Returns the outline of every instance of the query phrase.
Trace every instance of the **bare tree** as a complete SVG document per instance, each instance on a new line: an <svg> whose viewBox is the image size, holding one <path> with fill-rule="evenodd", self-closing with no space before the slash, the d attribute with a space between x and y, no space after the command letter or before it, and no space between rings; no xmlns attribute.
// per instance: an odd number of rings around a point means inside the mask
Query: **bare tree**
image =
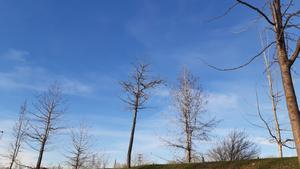
<svg viewBox="0 0 300 169"><path fill-rule="evenodd" d="M257 58L262 55L264 51L271 47L275 44L275 47L277 55L274 62L279 64L281 75L282 83L284 91L287 109L288 109L289 116L298 157L299 165L300 163L300 113L293 81L292 73L293 69L292 68L294 64L297 59L300 52L300 42L299 33L300 25L295 18L300 17L300 10L296 8L296 10L292 11L294 5L294 0L289 0L285 3L281 2L281 0L266 0L263 9L256 6L243 0L236 0L236 2L229 10L231 10L237 6L242 5L252 10L262 17L267 24L267 29L271 30L274 35L274 40L264 47L262 51L259 52L245 63L239 66L231 68L222 69L214 66L209 65L217 70L224 71L236 70L244 67L250 64ZM268 6L270 10L266 11L268 8L264 8ZM293 44L294 48L290 46ZM227 10L225 14L229 11Z"/></svg>
<svg viewBox="0 0 300 169"><path fill-rule="evenodd" d="M212 148L208 153L209 158L215 161L228 161L243 160L247 160L257 158L259 154L259 150L256 144L250 141L246 133L240 131L234 130L226 137L218 143L217 142L217 146Z"/></svg>
<svg viewBox="0 0 300 169"><path fill-rule="evenodd" d="M180 134L179 138L175 141L170 141L164 140L168 145L177 148L185 150L185 162L192 162L192 160L196 155L194 146L194 141L208 140L210 131L215 127L218 122L213 118L209 119L204 116L206 112L205 106L207 102L207 95L203 91L198 82L198 79L193 76L187 69L184 69L182 74L179 78L179 83L178 87L173 90L172 94L175 106L178 111L178 116L176 125L180 128Z"/></svg>
<svg viewBox="0 0 300 169"><path fill-rule="evenodd" d="M265 66L266 77L267 77L269 92L268 90L269 97L271 101L273 116L273 120L269 121L264 118L261 112L259 104L259 100L257 92L256 91L257 109L258 115L260 120L263 122L264 126L258 126L264 128L268 131L269 135L271 138L271 142L275 142L277 144L278 150L278 155L281 159L283 156L283 147L291 148L295 148L289 145L289 143L294 141L292 140L294 139L286 138L288 139L283 139L282 132L288 130L283 129L280 124L278 116L278 105L280 101L280 91L277 90L275 93L274 88L274 82L273 73L271 70L271 65L270 61L269 50L267 50L263 53L263 57ZM262 45L263 45L264 41L261 36ZM270 126L274 124L274 127Z"/></svg>
<svg viewBox="0 0 300 169"><path fill-rule="evenodd" d="M148 99L149 99L149 95L148 91L156 87L161 84L162 84L163 80L156 78L151 78L149 75L149 64L140 63L134 66L134 71L129 80L127 81L122 81L121 84L122 87L127 96L126 99L122 99L128 106L129 109L133 112L133 116L132 127L131 131L129 144L127 156L127 167L130 168L131 166L131 157L135 130L138 111L145 108L144 106Z"/></svg>
<svg viewBox="0 0 300 169"><path fill-rule="evenodd" d="M282 9L283 5L280 0L276 0L268 1L267 2L270 8L272 16L272 20L261 10L250 4L240 0L236 0L241 4L246 6L254 10L264 17L267 22L272 26L275 33L275 40L277 52L277 57L281 72L282 81L285 94L287 107L289 114L298 156L298 160L300 163L300 114L293 82L291 73L291 69L294 63L298 57L300 50L300 41L299 36L296 36L297 40L296 45L293 52L290 55L289 52L291 50L288 42L291 40L291 35L287 30L293 28L299 29L300 28L298 24L293 23L293 18L300 15L300 10L290 13L289 10L293 4L293 0L290 0L286 8Z"/></svg>
<svg viewBox="0 0 300 169"><path fill-rule="evenodd" d="M63 128L58 124L61 118L61 117L65 110L64 103L65 103L60 86L57 84L52 84L48 89L48 90L37 96L37 100L34 104L35 111L31 112L32 118L31 122L29 124L29 130L27 134L30 140L29 145L35 150L39 152L38 158L37 160L36 169L40 169L41 167L43 156L46 149L46 146L49 141L50 137L54 135L58 130ZM31 143L37 143L33 145Z"/></svg>
<svg viewBox="0 0 300 169"><path fill-rule="evenodd" d="M79 128L77 129L72 129L71 132L71 138L72 144L71 142L72 147L69 153L71 154L68 157L67 155L68 160L67 162L72 168L73 169L80 169L84 168L87 163L89 159L89 154L90 142L89 144L90 137L89 137L87 128L85 127L81 124Z"/></svg>
<svg viewBox="0 0 300 169"><path fill-rule="evenodd" d="M9 160L10 160L9 169L12 169L14 164L15 164L20 151L24 142L26 138L26 130L28 126L28 119L27 121L26 116L27 106L25 101L23 105L21 105L19 115L18 120L15 124L13 128L13 134L12 132L13 138L14 138L13 143L10 144L10 148L8 156Z"/></svg>

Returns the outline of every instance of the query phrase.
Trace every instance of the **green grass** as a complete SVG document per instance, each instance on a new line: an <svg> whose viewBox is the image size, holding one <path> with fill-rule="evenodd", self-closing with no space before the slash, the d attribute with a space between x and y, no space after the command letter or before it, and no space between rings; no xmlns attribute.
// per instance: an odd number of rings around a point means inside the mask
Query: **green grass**
<svg viewBox="0 0 300 169"><path fill-rule="evenodd" d="M134 169L300 169L298 166L297 159L298 158L292 157L288 158L284 158L282 159L274 158L262 159L248 160L229 162L208 162L204 163L184 164L176 164L156 165L147 165L138 167L134 167Z"/></svg>

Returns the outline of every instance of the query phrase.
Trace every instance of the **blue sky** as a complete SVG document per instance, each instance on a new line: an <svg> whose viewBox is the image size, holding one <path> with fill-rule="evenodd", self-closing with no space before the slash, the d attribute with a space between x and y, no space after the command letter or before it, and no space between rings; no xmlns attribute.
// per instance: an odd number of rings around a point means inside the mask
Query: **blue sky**
<svg viewBox="0 0 300 169"><path fill-rule="evenodd" d="M9 132L10 128L17 115L20 104L26 99L30 102L34 99L35 94L42 91L50 84L56 81L61 83L68 99L68 109L63 122L68 126L76 126L82 120L86 121L91 129L94 142L94 151L107 154L112 162L115 158L119 162L124 162L127 149L131 119L131 114L119 98L121 94L121 89L118 82L127 78L131 70L131 64L137 59L142 59L152 64L152 73L166 79L168 85L153 91L153 96L149 103L151 108L140 113L134 148L134 153L143 153L151 161L164 163L158 156L168 159L173 159L172 151L160 141L160 137L166 136L167 130L170 126L166 117L175 113L170 101L169 90L174 83L183 66L188 67L194 75L199 77L203 86L210 98L207 108L209 113L222 121L213 133L216 137L209 143L199 143L199 151L204 152L211 146L212 142L235 128L245 130L250 134L251 138L261 146L261 155L265 157L277 155L275 146L271 144L264 138L268 133L252 126L244 119L255 120L255 85L259 88L262 106L270 114L270 103L266 96L265 90L267 85L263 71L262 59L258 59L251 65L241 70L232 72L219 72L208 67L202 63L201 59L220 67L239 65L255 54L260 49L259 34L265 22L252 22L258 16L244 7L238 7L225 17L210 23L209 19L222 14L234 2L230 0L221 1L173 0L164 0L100 1L92 0L83 2L78 0L68 1L49 0L41 1L2 1L0 3L0 120L0 126ZM68 140L68 136L63 134L57 137L65 144L52 144L56 148L45 155L45 165L49 165L64 162L65 145ZM25 147L22 158L27 160L28 164L34 164L36 153ZM284 124L288 122L288 118L284 103L282 103L280 116ZM0 149L4 153L9 139L9 133L2 137ZM291 150L286 150L285 154L290 156L296 153ZM297 90L299 78L295 75L296 88Z"/></svg>

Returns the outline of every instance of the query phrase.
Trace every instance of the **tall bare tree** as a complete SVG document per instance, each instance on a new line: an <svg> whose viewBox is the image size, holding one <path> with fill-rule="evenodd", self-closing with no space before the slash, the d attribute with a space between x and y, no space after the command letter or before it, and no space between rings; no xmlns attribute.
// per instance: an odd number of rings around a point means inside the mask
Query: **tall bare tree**
<svg viewBox="0 0 300 169"><path fill-rule="evenodd" d="M262 17L267 24L267 29L271 29L274 34L274 40L264 47L262 51L259 52L248 61L245 63L236 67L224 69L209 65L217 70L224 71L236 70L246 66L253 62L257 58L262 55L264 51L271 47L275 44L275 47L277 55L274 61L279 64L280 69L283 88L285 96L286 104L288 111L292 130L295 144L297 152L299 164L300 164L300 113L293 81L292 73L293 69L292 68L294 64L297 59L300 52L300 40L298 32L299 32L300 26L296 18L300 16L300 10L293 8L295 4L294 0L288 0L285 4L280 0L267 0L262 8L256 6L243 0L235 0L236 2L233 6L228 9L225 14L226 14L235 7L239 5L242 5L252 10ZM292 44L295 47L291 47Z"/></svg>
<svg viewBox="0 0 300 169"><path fill-rule="evenodd" d="M8 156L9 160L10 160L9 169L12 169L16 161L23 144L26 138L26 130L28 126L28 121L26 118L27 106L25 101L24 103L20 108L20 110L18 120L15 124L13 128L13 139L14 137L13 143L10 144L10 148Z"/></svg>
<svg viewBox="0 0 300 169"><path fill-rule="evenodd" d="M129 80L127 81L122 81L121 84L122 87L127 96L125 99L122 99L127 105L130 110L131 110L133 114L133 118L131 131L128 150L127 157L127 167L130 168L131 166L131 157L133 144L136 125L137 115L139 111L140 110L145 108L144 106L147 101L149 98L149 90L150 90L156 87L161 84L162 84L162 80L158 78L153 78L149 76L149 64L139 63L138 64L134 66L134 71Z"/></svg>
<svg viewBox="0 0 300 169"><path fill-rule="evenodd" d="M206 112L205 106L207 103L207 96L199 84L198 79L193 76L187 69L184 69L182 75L178 78L179 83L178 87L173 90L172 94L175 106L178 112L178 116L176 125L180 128L180 137L175 141L170 141L164 140L168 145L177 148L185 150L185 162L192 162L193 157L196 157L195 152L194 143L195 141L208 140L210 131L215 127L218 122L213 118L210 119L204 116Z"/></svg>
<svg viewBox="0 0 300 169"><path fill-rule="evenodd" d="M284 10L282 7L286 5L283 5L281 0L275 0L267 1L271 11L272 19L269 19L268 15L263 11L252 5L248 3L241 0L237 0L237 2L248 7L253 10L254 10L264 17L267 22L272 26L275 34L275 41L277 52L277 57L281 72L282 81L285 94L287 107L289 114L298 156L298 160L300 163L300 113L298 105L292 77L291 73L291 69L294 63L298 57L300 50L300 42L299 35L295 36L298 40L296 41L294 51L289 55L289 51L291 51L288 41L290 41L290 35L288 29L294 28L299 29L299 24L294 23L294 18L300 15L300 10L293 12L289 12L290 7L293 5L293 0L290 0Z"/></svg>
<svg viewBox="0 0 300 169"><path fill-rule="evenodd" d="M50 138L59 130L63 128L59 124L61 117L65 110L64 103L65 105L65 100L63 96L61 88L58 84L54 84L49 87L47 91L44 92L37 96L37 100L34 104L35 111L31 112L32 118L29 124L29 130L27 134L29 138L29 144L35 150L39 152L38 157L36 165L36 169L40 169L41 167L43 156ZM31 143L37 143L34 145L30 144Z"/></svg>
<svg viewBox="0 0 300 169"><path fill-rule="evenodd" d="M255 158L257 158L259 154L259 150L256 144L250 140L245 132L235 130L230 133L224 139L217 143L217 146L212 148L213 149L209 150L208 155L211 160L218 161L228 161L243 160L247 160Z"/></svg>
<svg viewBox="0 0 300 169"><path fill-rule="evenodd" d="M283 156L283 147L286 147L290 149L294 147L288 144L294 140L289 138L284 139L281 132L286 131L286 130L282 128L282 127L279 121L278 114L278 103L279 105L281 94L280 96L280 91L275 91L274 86L274 81L273 72L275 72L271 70L272 64L271 66L269 50L267 50L263 52L263 58L265 66L265 70L268 83L268 88L269 88L268 92L272 107L273 118L270 122L264 118L262 113L260 109L258 95L256 91L257 109L258 115L260 119L263 123L264 124L263 128L264 128L268 131L270 138L271 136L271 141L276 143L278 148L278 155L281 159ZM263 41L263 38L261 34L261 41L263 46L265 45L263 44L268 42L267 38L266 37ZM270 125L274 125L274 127L272 126Z"/></svg>
<svg viewBox="0 0 300 169"><path fill-rule="evenodd" d="M72 168L73 169L80 169L84 168L87 163L89 159L89 154L90 142L89 144L90 139L87 128L81 124L79 128L77 129L72 129L71 132L71 138L72 144L71 142L72 147L69 153L71 154L67 156L68 160L67 162Z"/></svg>

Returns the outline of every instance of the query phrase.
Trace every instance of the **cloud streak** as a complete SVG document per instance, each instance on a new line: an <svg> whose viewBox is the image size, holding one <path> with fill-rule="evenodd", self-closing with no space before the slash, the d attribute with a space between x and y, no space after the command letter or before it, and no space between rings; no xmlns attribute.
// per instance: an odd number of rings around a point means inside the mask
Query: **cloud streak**
<svg viewBox="0 0 300 169"><path fill-rule="evenodd" d="M27 58L30 53L26 51L23 51L14 49L10 49L1 55L0 54L0 58L15 62L11 63L13 68L8 71L0 71L0 90L30 90L41 91L45 90L47 86L57 81L62 85L63 90L66 94L77 95L83 96L92 94L95 89L92 85L82 81L78 79L69 78L63 75L58 75L53 73L42 67L36 65L28 64ZM18 64L18 62L22 62L22 65Z"/></svg>

